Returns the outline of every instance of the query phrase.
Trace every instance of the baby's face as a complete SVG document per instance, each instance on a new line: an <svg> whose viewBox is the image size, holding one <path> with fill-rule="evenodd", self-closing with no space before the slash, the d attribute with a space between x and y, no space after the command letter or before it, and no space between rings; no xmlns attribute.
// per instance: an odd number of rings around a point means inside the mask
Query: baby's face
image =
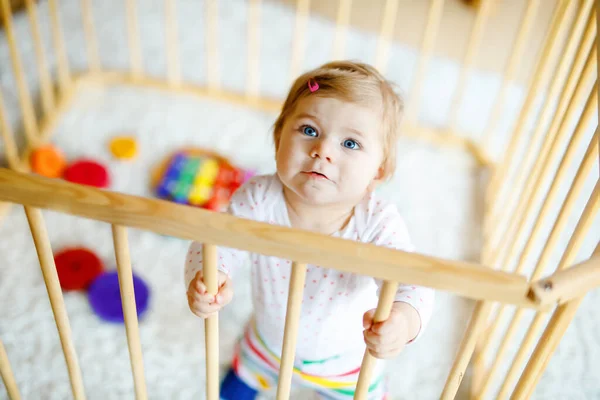
<svg viewBox="0 0 600 400"><path fill-rule="evenodd" d="M276 158L278 174L284 185L304 201L310 204L320 205L338 203L355 203L361 200L375 179L379 177L383 156L383 139L381 129L381 110L335 99L315 96L310 96L299 101L295 110L286 120L282 130Z"/></svg>

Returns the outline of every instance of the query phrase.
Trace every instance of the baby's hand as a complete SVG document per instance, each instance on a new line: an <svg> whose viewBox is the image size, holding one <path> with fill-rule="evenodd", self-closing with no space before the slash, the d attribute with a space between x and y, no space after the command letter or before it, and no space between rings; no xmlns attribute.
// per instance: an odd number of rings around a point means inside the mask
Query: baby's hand
<svg viewBox="0 0 600 400"><path fill-rule="evenodd" d="M374 324L373 319L375 313L375 309L369 310L363 315L364 339L370 354L376 358L385 359L394 357L400 353L408 342L412 339L411 332L414 332L414 316L409 313L417 312L410 306L404 303L396 302L393 305L388 319Z"/></svg>
<svg viewBox="0 0 600 400"><path fill-rule="evenodd" d="M207 318L213 315L230 302L233 296L233 291L229 277L224 273L218 270L218 293L214 296L208 293L203 280L203 270L197 272L195 276L190 283L187 292L188 302L191 312L202 318Z"/></svg>

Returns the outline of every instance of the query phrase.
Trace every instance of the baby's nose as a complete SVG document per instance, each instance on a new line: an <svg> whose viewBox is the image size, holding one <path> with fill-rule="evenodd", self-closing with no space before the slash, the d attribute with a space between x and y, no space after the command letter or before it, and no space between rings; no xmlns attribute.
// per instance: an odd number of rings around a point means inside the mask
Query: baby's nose
<svg viewBox="0 0 600 400"><path fill-rule="evenodd" d="M311 157L314 158L319 158L324 159L330 162L332 161L332 150L329 144L326 143L326 141L320 141L314 145L311 151Z"/></svg>

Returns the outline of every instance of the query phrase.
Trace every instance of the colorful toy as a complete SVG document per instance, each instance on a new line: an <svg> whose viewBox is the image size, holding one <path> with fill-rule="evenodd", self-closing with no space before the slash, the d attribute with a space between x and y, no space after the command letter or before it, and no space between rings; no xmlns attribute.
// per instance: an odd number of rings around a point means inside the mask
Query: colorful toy
<svg viewBox="0 0 600 400"><path fill-rule="evenodd" d="M33 172L46 177L53 178L61 178L67 165L64 155L55 147L51 145L44 145L33 150L30 156L30 161Z"/></svg>
<svg viewBox="0 0 600 400"><path fill-rule="evenodd" d="M93 311L102 319L108 322L119 323L124 321L124 317L122 305L118 275L117 271L112 271L103 274L94 280L88 290L88 300ZM134 292L136 307L136 312L139 319L142 316L148 307L149 299L149 289L146 283L138 276L134 272L133 277Z"/></svg>
<svg viewBox="0 0 600 400"><path fill-rule="evenodd" d="M86 290L92 282L103 272L103 266L101 260L91 251L82 247L70 248L62 250L55 255L54 259L61 288L66 291L79 290Z"/></svg>
<svg viewBox="0 0 600 400"><path fill-rule="evenodd" d="M74 164L69 165L64 174L65 179L71 182L103 188L109 187L110 181L109 175L107 169L101 164L92 160L83 159L72 163Z"/></svg>
<svg viewBox="0 0 600 400"><path fill-rule="evenodd" d="M120 159L133 159L137 154L137 143L134 137L126 137L117 137L112 139L110 143L110 148L111 152L115 158Z"/></svg>
<svg viewBox="0 0 600 400"><path fill-rule="evenodd" d="M233 193L248 179L253 176L252 172L243 170L234 166L225 158L215 153L199 149L190 149L183 151L177 152L166 160L155 172L152 180L155 193L160 198L183 204L199 207L215 211L219 211L227 205Z"/></svg>

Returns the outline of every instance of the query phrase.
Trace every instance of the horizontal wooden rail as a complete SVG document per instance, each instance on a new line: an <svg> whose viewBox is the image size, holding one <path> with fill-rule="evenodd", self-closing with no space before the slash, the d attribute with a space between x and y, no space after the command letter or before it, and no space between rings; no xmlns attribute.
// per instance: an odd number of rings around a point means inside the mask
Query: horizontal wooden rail
<svg viewBox="0 0 600 400"><path fill-rule="evenodd" d="M547 305L538 303L527 297L529 286L525 278L519 275L498 271L473 263L454 261L347 240L295 229L258 222L164 201L101 190L94 188L39 176L0 169L0 200L57 211L114 224L152 231L157 233L289 259L302 263L320 265L352 273L365 274L376 278L398 282L407 282L453 293L467 298L501 302L530 308L545 309Z"/></svg>
<svg viewBox="0 0 600 400"><path fill-rule="evenodd" d="M556 272L548 277L537 282L531 287L530 296L532 299L540 303L554 302L561 304L580 297L589 291L600 286L600 255L596 255L572 267Z"/></svg>
<svg viewBox="0 0 600 400"><path fill-rule="evenodd" d="M165 91L185 95L201 97L211 97L216 100L244 106L260 112L276 113L281 109L282 101L275 98L268 98L263 96L250 98L246 95L232 92L222 88L215 92L210 92L207 87L186 83L175 86L165 79L146 76L136 80L132 78L130 73L125 71L110 71L96 72L92 71L73 76L71 90L59 98L54 112L40 122L40 136L42 143L46 143L51 136L58 122L80 92L90 85L123 85L150 88L160 91ZM405 137L436 145L457 148L472 155L474 161L479 166L492 166L492 161L471 138L465 137L464 133L452 131L443 128L429 127L407 123L402 129ZM29 146L21 156L21 160L25 160L29 158L32 147Z"/></svg>
<svg viewBox="0 0 600 400"><path fill-rule="evenodd" d="M145 76L139 80L132 79L131 74L126 71L111 70L99 72L87 72L74 76L74 88L78 90L85 90L87 85L123 85L147 88L184 95L203 97L207 97L232 104L244 106L260 112L279 113L284 100L265 96L250 97L246 94L233 92L223 88L211 91L208 87L184 82L177 86L172 85L169 81L159 77ZM491 166L493 162L474 140L467 137L466 133L442 128L430 127L406 122L402 128L403 136L435 145L457 148L470 154L478 165L484 167ZM46 139L65 108L59 106L59 113L53 113L49 123L42 123L41 130L41 137ZM67 98L72 98L71 92Z"/></svg>
<svg viewBox="0 0 600 400"><path fill-rule="evenodd" d="M0 374L10 400L20 400L21 398L11 366L8 357L7 353L3 344L0 339Z"/></svg>

